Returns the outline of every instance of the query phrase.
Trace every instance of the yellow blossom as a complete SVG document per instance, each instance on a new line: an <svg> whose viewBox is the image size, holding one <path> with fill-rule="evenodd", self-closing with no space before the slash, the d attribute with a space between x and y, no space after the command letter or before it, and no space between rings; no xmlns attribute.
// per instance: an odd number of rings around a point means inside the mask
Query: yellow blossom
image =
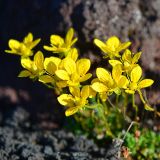
<svg viewBox="0 0 160 160"><path fill-rule="evenodd" d="M141 55L141 52L139 52L135 54L131 53L132 52L128 49L126 49L123 54L121 59L119 60L109 60L109 62L112 66L113 67L117 65L117 64L121 66L124 72L125 72L129 73L132 69L138 65L137 63Z"/></svg>
<svg viewBox="0 0 160 160"><path fill-rule="evenodd" d="M21 58L21 63L22 67L26 70L22 70L19 75L19 77L26 77L35 78L43 74L44 69L44 65L43 64L44 60L43 53L40 51L39 51L34 55L34 59L32 61L29 57L27 58Z"/></svg>
<svg viewBox="0 0 160 160"><path fill-rule="evenodd" d="M123 88L123 89L127 88L127 86L129 82L127 78L123 75L122 74L122 70L120 66L121 65L116 65L118 66L113 67L112 72L112 74L105 69L103 68L97 68L96 72L97 78L92 81L92 88L96 91L102 94L104 98L105 96L106 98L106 92L115 92L116 94L120 94L121 90L119 89Z"/></svg>
<svg viewBox="0 0 160 160"><path fill-rule="evenodd" d="M125 49L129 47L131 44L131 42L129 42L121 43L118 37L114 36L113 36L109 38L105 43L98 39L94 39L94 43L105 53L105 57L104 55L105 58L108 57L111 59L114 59L114 57L120 57L119 52L120 52Z"/></svg>
<svg viewBox="0 0 160 160"><path fill-rule="evenodd" d="M44 69L46 74L42 75L39 77L39 81L43 83L54 83L55 85L55 75L56 69L57 71L61 62L61 59L57 57L48 57L50 58L45 58L44 63Z"/></svg>
<svg viewBox="0 0 160 160"><path fill-rule="evenodd" d="M29 33L24 39L22 42L16 41L18 40L10 39L9 42L9 46L11 50L5 50L5 52L18 55L25 57L31 56L33 55L33 51L32 50L40 41L40 39L37 39L33 41L33 37L32 33Z"/></svg>
<svg viewBox="0 0 160 160"><path fill-rule="evenodd" d="M52 35L50 36L50 40L51 46L44 46L44 50L45 49L49 51L52 51L54 53L64 53L65 58L66 56L68 53L68 52L77 40L77 38L73 38L74 34L74 32L73 28L70 28L67 33L65 38L63 39L61 36L57 35Z"/></svg>
<svg viewBox="0 0 160 160"><path fill-rule="evenodd" d="M79 111L80 110L82 110L88 102L87 98L90 96L89 90L89 86L87 84L85 87L84 85L80 91L79 87L70 87L69 89L71 94L63 94L58 97L58 100L61 105L66 106L68 107L66 111L65 110L65 115L68 116L72 115Z"/></svg>
<svg viewBox="0 0 160 160"><path fill-rule="evenodd" d="M141 80L142 72L142 70L140 66L137 66L133 68L130 74L130 83L128 87L125 91L126 92L130 94L134 94L135 92L136 91L141 89L144 88L148 87L152 85L154 81L151 79L145 79Z"/></svg>
<svg viewBox="0 0 160 160"><path fill-rule="evenodd" d="M59 78L59 82L57 82L57 85L61 88L68 86L76 86L80 85L80 83L85 81L89 79L92 75L91 73L87 73L90 68L90 60L88 59L80 59L75 62L73 59L69 58L65 58L62 62L63 65L62 66L63 68L56 71L55 73L58 78Z"/></svg>

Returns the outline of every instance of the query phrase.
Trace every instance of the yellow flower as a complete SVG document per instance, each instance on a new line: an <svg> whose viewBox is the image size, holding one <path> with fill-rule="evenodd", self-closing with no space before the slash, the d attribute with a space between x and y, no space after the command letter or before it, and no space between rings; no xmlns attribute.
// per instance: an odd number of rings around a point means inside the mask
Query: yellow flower
<svg viewBox="0 0 160 160"><path fill-rule="evenodd" d="M129 47L131 44L131 42L129 42L121 43L118 37L114 36L110 37L106 42L106 43L103 42L98 39L94 39L94 43L105 53L105 57L104 55L105 58L108 57L111 59L114 59L114 57L120 57L119 52L120 52L125 49Z"/></svg>
<svg viewBox="0 0 160 160"><path fill-rule="evenodd" d="M68 107L66 111L65 110L65 115L68 116L72 115L79 111L80 110L82 110L88 102L87 98L90 96L89 87L87 84L85 87L84 85L80 91L79 87L70 87L69 89L71 94L63 94L61 95L57 98L60 104L64 106L67 106Z"/></svg>
<svg viewBox="0 0 160 160"><path fill-rule="evenodd" d="M109 60L109 62L112 66L113 67L117 65L117 64L121 66L123 70L124 71L128 73L135 67L139 64L136 64L138 61L141 55L141 52L135 53L137 54L132 54L130 50L128 49L126 49L123 54L121 59L119 60Z"/></svg>
<svg viewBox="0 0 160 160"><path fill-rule="evenodd" d="M19 75L19 77L26 77L35 78L43 74L44 69L44 65L43 64L44 60L43 53L40 51L38 51L35 55L33 61L28 57L29 58L21 58L21 63L22 67L26 69L27 70L22 70Z"/></svg>
<svg viewBox="0 0 160 160"><path fill-rule="evenodd" d="M61 64L61 59L56 57L48 57L50 58L45 58L44 63L44 69L46 74L42 75L39 77L39 81L43 83L51 83L55 84L55 73L59 68L60 62Z"/></svg>
<svg viewBox="0 0 160 160"><path fill-rule="evenodd" d="M63 88L67 86L79 86L81 82L83 82L89 79L92 75L91 73L87 73L90 68L90 60L88 59L81 59L76 62L73 59L69 58L65 58L62 62L63 65L62 66L63 68L56 71L55 73L58 78L61 81L57 82L57 86L60 86L58 87Z"/></svg>
<svg viewBox="0 0 160 160"><path fill-rule="evenodd" d="M127 88L127 86L129 82L127 78L123 75L122 74L122 70L120 66L121 65L116 65L112 70L112 74L107 71L106 69L102 68L97 68L96 70L96 74L98 78L93 80L92 83L92 88L96 91L102 94L104 98L105 97L106 97L105 93L108 92L108 93L111 92L115 92L116 94L120 94L121 90L119 89L123 88L123 89Z"/></svg>
<svg viewBox="0 0 160 160"><path fill-rule="evenodd" d="M144 88L148 87L152 85L154 81L151 79L146 79L140 80L140 79L142 75L142 70L140 66L137 66L133 68L130 74L130 83L128 87L125 91L126 92L130 94L134 94L137 89L137 91L139 90L143 88Z"/></svg>
<svg viewBox="0 0 160 160"><path fill-rule="evenodd" d="M37 39L33 41L33 37L32 33L30 33L24 38L23 42L20 42L16 40L12 39L9 40L9 46L11 50L5 50L5 52L18 55L25 57L31 56L33 55L33 51L32 50L40 41L40 39Z"/></svg>
<svg viewBox="0 0 160 160"><path fill-rule="evenodd" d="M57 35L51 35L50 38L51 46L44 46L44 50L45 49L49 51L52 51L54 53L64 53L65 58L67 54L67 53L71 48L73 45L77 40L77 38L74 38L73 40L74 32L73 28L70 28L67 33L65 38L64 40L61 36Z"/></svg>

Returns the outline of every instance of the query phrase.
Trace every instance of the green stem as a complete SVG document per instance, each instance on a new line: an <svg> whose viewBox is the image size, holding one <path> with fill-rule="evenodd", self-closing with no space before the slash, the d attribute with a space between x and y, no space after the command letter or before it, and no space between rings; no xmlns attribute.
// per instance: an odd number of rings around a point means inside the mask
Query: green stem
<svg viewBox="0 0 160 160"><path fill-rule="evenodd" d="M136 95L132 94L132 105L135 109L135 113L136 111L135 116L135 120L137 118L138 110L138 108L136 104L135 103L135 96Z"/></svg>
<svg viewBox="0 0 160 160"><path fill-rule="evenodd" d="M146 102L143 97L142 93L139 89L138 92L141 100L144 105L146 104Z"/></svg>

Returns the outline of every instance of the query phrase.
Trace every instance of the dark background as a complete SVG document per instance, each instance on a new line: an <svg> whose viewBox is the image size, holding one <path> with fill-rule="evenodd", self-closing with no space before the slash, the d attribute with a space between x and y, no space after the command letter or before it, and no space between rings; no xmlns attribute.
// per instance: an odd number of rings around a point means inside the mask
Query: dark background
<svg viewBox="0 0 160 160"><path fill-rule="evenodd" d="M106 40L109 36L116 35L123 41L132 40L132 48L134 52L142 50L143 54L142 53L141 63L144 69L144 76L155 80L153 87L149 89L147 95L151 104L159 106L160 102L160 89L159 85L160 75L160 0L154 0L150 1L146 0L71 0L0 0L0 106L2 110L12 105L22 105L26 107L30 110L42 113L49 111L56 114L63 113L55 98L54 92L39 83L33 82L28 79L16 78L21 69L18 56L4 53L4 49L8 49L8 40L12 38L20 41L30 32L32 32L35 38L41 38L42 40L36 50L40 49L45 53L43 49L43 44L49 44L49 38L51 34L59 34L64 36L69 27L73 27L76 31L76 35L78 36L79 40L77 44L83 56L88 57L98 64L101 60L96 57L100 55L100 51L92 43L94 37Z"/></svg>

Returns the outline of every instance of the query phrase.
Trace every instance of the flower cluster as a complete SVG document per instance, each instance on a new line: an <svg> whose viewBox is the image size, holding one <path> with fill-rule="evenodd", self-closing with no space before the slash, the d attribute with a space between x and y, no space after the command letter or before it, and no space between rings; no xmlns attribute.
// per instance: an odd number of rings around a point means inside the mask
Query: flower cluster
<svg viewBox="0 0 160 160"><path fill-rule="evenodd" d="M18 77L28 77L32 79L37 80L42 83L50 87L54 88L58 96L58 100L60 104L67 107L64 115L69 116L79 112L79 113L88 108L93 109L100 106L99 104L103 104L108 101L108 97L113 94L117 95L121 95L123 93L130 94L134 95L137 91L138 92L143 103L144 103L145 109L150 110L155 110L149 106L143 97L141 89L148 87L152 85L154 81L151 79L144 79L142 75L142 69L138 63L141 55L141 51L135 54L131 52L128 48L131 44L131 42L127 42L123 43L115 36L109 38L105 43L96 38L94 41L95 45L99 47L104 54L104 58L109 58L108 61L112 68L111 72L105 68L99 67L96 70L96 77L86 85L86 81L90 80L93 75L89 72L91 65L90 59L84 58L79 58L78 51L74 46L74 45L78 38L74 38L74 32L73 28L70 28L66 35L65 39L58 35L50 35L50 46L45 45L44 49L55 54L49 57L44 57L44 54L40 51L34 53L33 49L40 41L40 39L33 41L33 35L30 33L26 36L22 42L13 39L9 40L9 46L11 50L6 50L7 54L8 53L16 54L21 56L21 64L23 68ZM91 103L92 99L96 102Z"/></svg>

